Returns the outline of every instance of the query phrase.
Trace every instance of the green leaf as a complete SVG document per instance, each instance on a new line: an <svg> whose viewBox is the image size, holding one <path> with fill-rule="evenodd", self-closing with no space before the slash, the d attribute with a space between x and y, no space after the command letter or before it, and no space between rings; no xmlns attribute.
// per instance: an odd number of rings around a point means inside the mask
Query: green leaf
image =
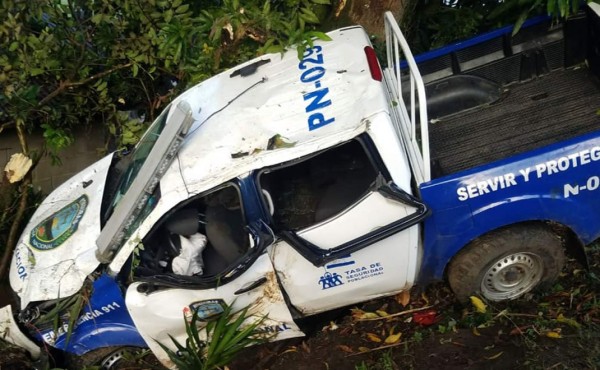
<svg viewBox="0 0 600 370"><path fill-rule="evenodd" d="M96 88L97 91L100 92L106 89L107 85L107 82L103 80L98 84L98 86Z"/></svg>
<svg viewBox="0 0 600 370"><path fill-rule="evenodd" d="M314 37L320 40L325 41L332 41L332 38L327 35L326 33L317 31L310 31L308 33L310 37Z"/></svg>
<svg viewBox="0 0 600 370"><path fill-rule="evenodd" d="M307 22L316 24L320 23L320 21L318 17L311 10L307 8L301 8L301 12L300 17L306 21Z"/></svg>
<svg viewBox="0 0 600 370"><path fill-rule="evenodd" d="M139 67L137 63L135 63L132 65L132 69L133 77L137 77L139 69Z"/></svg>
<svg viewBox="0 0 600 370"><path fill-rule="evenodd" d="M550 15L554 14L555 10L556 2L556 0L547 0L547 14Z"/></svg>
<svg viewBox="0 0 600 370"><path fill-rule="evenodd" d="M14 51L19 47L19 43L16 41L15 41L11 43L9 47L9 51Z"/></svg>
<svg viewBox="0 0 600 370"><path fill-rule="evenodd" d="M103 18L103 14L101 13L95 13L97 14L93 15L91 19L93 24L99 25Z"/></svg>
<svg viewBox="0 0 600 370"><path fill-rule="evenodd" d="M37 76L40 75L44 73L44 69L40 68L33 68L30 70L30 74L33 78L33 76Z"/></svg>
<svg viewBox="0 0 600 370"><path fill-rule="evenodd" d="M578 12L581 4L579 1L575 0L571 0L572 8L572 13L575 14Z"/></svg>
<svg viewBox="0 0 600 370"><path fill-rule="evenodd" d="M327 5L331 5L331 4L330 0L311 0L312 3L315 4Z"/></svg>
<svg viewBox="0 0 600 370"><path fill-rule="evenodd" d="M299 17L299 21L298 19L299 25L299 29L303 31L305 28L305 23L306 23L302 17Z"/></svg>
<svg viewBox="0 0 600 370"><path fill-rule="evenodd" d="M519 17L515 23L512 33L512 36L514 36L518 33L526 19L529 13L528 11L523 11L519 16Z"/></svg>
<svg viewBox="0 0 600 370"><path fill-rule="evenodd" d="M181 14L187 12L189 8L189 5L187 4L183 5L182 5L176 8L175 13L177 14Z"/></svg>
<svg viewBox="0 0 600 370"><path fill-rule="evenodd" d="M174 13L172 9L170 9L164 12L164 19L166 23L170 22L173 16L173 12Z"/></svg>
<svg viewBox="0 0 600 370"><path fill-rule="evenodd" d="M569 14L568 13L569 7L568 0L558 0L558 3L560 11L560 16L564 18L565 17Z"/></svg>
<svg viewBox="0 0 600 370"><path fill-rule="evenodd" d="M81 293L77 294L77 299L75 303L71 308L69 312L69 319L66 339L65 342L65 347L69 342L70 338L75 328L75 324L82 310L84 301Z"/></svg>

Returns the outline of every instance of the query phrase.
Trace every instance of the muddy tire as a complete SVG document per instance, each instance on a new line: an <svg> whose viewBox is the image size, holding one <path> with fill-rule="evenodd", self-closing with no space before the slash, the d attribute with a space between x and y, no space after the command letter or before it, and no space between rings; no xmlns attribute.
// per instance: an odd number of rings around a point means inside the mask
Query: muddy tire
<svg viewBox="0 0 600 370"><path fill-rule="evenodd" d="M142 349L134 347L104 347L88 352L81 356L68 355L67 359L67 367L70 369L83 369L87 367L91 367L98 368L102 370L113 370L118 369L127 362L123 357L131 356Z"/></svg>
<svg viewBox="0 0 600 370"><path fill-rule="evenodd" d="M491 232L473 241L465 247L453 258L448 267L447 273L448 281L457 298L461 301L467 301L469 296L478 295L490 301L499 301L515 299L532 290L540 284L550 282L558 276L565 262L565 258L562 243L558 236L543 224L529 224L515 226Z"/></svg>

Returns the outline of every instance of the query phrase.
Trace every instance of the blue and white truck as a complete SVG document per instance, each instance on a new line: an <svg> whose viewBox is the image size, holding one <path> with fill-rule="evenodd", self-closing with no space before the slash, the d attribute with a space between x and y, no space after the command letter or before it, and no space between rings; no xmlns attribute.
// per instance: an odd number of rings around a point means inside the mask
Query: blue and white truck
<svg viewBox="0 0 600 370"><path fill-rule="evenodd" d="M202 82L175 99L154 122L139 144L127 156L109 155L73 177L46 198L27 225L14 253L9 280L17 298L15 311L9 305L0 310L0 331L5 339L25 348L37 359L49 345L84 363L113 368L128 348L150 348L167 368L174 366L158 343L173 346L170 336L183 343L186 337L184 321L196 313L202 323L223 313L228 304L267 316L262 329L278 340L303 335L296 319L410 289L414 284L446 279L460 300L474 294L491 301L515 299L558 277L568 250L585 262L585 246L600 237L600 6L591 3L585 12L558 26L545 18L529 20L515 37L507 27L414 58L392 15L386 14L387 59L382 69L366 33L359 25L330 32L331 42L315 41L299 61L295 51L265 55Z"/></svg>

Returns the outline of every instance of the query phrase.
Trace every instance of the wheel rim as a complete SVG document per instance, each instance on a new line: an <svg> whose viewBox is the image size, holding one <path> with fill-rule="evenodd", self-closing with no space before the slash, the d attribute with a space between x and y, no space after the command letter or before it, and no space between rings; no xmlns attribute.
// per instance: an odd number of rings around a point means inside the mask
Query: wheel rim
<svg viewBox="0 0 600 370"><path fill-rule="evenodd" d="M543 263L542 259L539 255L532 253L514 253L497 260L489 267L484 276L481 285L481 290L484 297L492 301L496 301L515 298L531 290L540 282L543 275Z"/></svg>
<svg viewBox="0 0 600 370"><path fill-rule="evenodd" d="M129 351L125 348L121 348L113 352L102 360L100 364L100 368L103 370L111 370L116 368L114 367L119 361L123 359L125 355Z"/></svg>

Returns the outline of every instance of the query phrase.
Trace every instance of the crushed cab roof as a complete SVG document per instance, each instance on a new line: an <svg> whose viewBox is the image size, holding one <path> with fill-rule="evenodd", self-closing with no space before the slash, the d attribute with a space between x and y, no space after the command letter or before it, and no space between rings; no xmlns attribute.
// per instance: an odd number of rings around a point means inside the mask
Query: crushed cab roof
<svg viewBox="0 0 600 370"><path fill-rule="evenodd" d="M174 106L183 99L191 105L195 121L175 161L161 182L162 188L169 183L166 179L182 176L188 192L198 193L256 169L292 160L348 140L367 130L370 116L388 110L383 83L372 79L364 49L370 43L367 34L360 26L328 32L333 41L315 41L315 47L306 52L302 63L294 49L282 54L268 54L213 77L193 87L175 99ZM312 114L319 114L330 123L311 130L308 124ZM252 74L243 77L239 70L258 61L263 61Z"/></svg>

